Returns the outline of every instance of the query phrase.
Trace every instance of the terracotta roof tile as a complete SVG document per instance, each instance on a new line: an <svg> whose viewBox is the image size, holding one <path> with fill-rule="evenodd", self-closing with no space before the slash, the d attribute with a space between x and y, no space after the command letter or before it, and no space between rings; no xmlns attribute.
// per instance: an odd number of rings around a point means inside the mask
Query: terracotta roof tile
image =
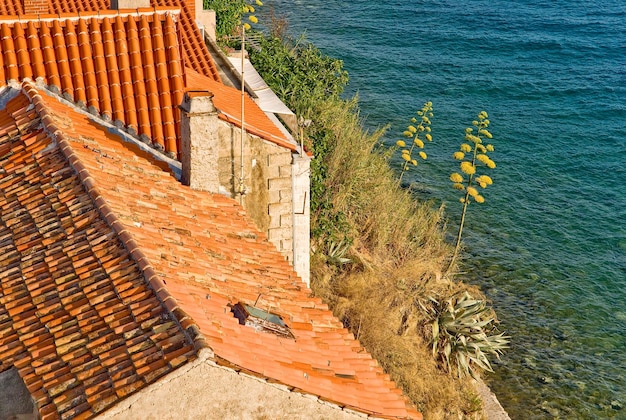
<svg viewBox="0 0 626 420"><path fill-rule="evenodd" d="M81 418L92 417L134 391L154 381L194 356L193 345L160 303L126 250L108 225L102 221L85 188L60 149L40 127L41 107L34 109L25 95L19 94L0 112L4 135L0 139L0 218L0 247L2 251L0 277L0 371L15 366L37 404L41 418ZM160 360L158 371L145 372L135 365L130 352L136 338L141 336L145 348ZM101 250L106 250L106 257L118 263L107 268L100 262ZM22 125L26 121L31 121L24 132L10 135L12 126Z"/></svg>
<svg viewBox="0 0 626 420"><path fill-rule="evenodd" d="M91 138L111 158L105 168L98 160L100 155L85 147L79 133L83 127L94 127L86 116L77 113L55 99L40 95L26 87L34 101L44 103L55 121L66 121L62 134L69 144L65 150L85 167L84 173L98 189L98 198L114 223L115 230L128 244L133 256L144 263L144 267L167 281L158 285L158 295L183 324L190 329L197 326L221 363L282 383L302 392L311 393L329 401L377 416L394 417L420 417L378 365L319 299L311 298L309 289L302 283L289 264L257 230L236 202L223 196L194 191L184 187L148 158L136 156L135 147L95 129ZM282 316L296 339L285 338L241 325L231 312L230 305L238 302L254 305ZM141 335L129 328L126 342L137 375L161 376L169 358L157 357ZM172 333L172 329L164 325L150 330L160 340L159 351L173 353L173 361L191 345ZM152 322L153 308L140 293L132 299L124 298L128 309L133 311L138 322ZM100 355L109 350L97 340L92 340ZM240 233L255 232L257 239Z"/></svg>
<svg viewBox="0 0 626 420"><path fill-rule="evenodd" d="M216 67L192 18L185 2L178 0L153 0L153 9L139 9L135 11L110 11L108 3L92 0L84 2L56 0L51 3L51 11L60 15L24 16L0 24L0 85L5 81L38 78L70 100L107 120L113 120L117 125L126 127L132 135L138 135L146 142L176 158L179 152L180 105L182 98L186 79L191 82L187 87L206 87L208 81L224 120L240 126L240 97L235 89L228 88L221 83ZM295 151L295 145L290 143L285 136L251 99L246 98L247 128L249 132ZM184 74L185 67L189 69L189 75Z"/></svg>

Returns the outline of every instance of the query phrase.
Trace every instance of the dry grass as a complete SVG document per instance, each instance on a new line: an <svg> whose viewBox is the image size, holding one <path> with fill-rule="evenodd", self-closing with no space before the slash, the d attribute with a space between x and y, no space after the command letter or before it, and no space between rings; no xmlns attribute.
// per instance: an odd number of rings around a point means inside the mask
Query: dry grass
<svg viewBox="0 0 626 420"><path fill-rule="evenodd" d="M468 380L455 379L441 370L433 358L429 341L430 330L418 303L431 296L446 297L471 287L441 278L442 271L452 254L452 246L444 241L444 224L442 210L432 208L432 203L419 202L397 186L397 178L389 166L385 153L376 149L383 132L367 133L363 129L354 105L332 101L319 106L315 123L332 131L335 143L333 151L327 157L328 172L325 186L331 192L333 210L345 214L349 225L352 245L346 255L353 263L334 267L321 252L314 254L312 262L312 285L314 292L328 303L337 315L379 362L427 419L480 418L480 400ZM474 297L481 294L472 290Z"/></svg>

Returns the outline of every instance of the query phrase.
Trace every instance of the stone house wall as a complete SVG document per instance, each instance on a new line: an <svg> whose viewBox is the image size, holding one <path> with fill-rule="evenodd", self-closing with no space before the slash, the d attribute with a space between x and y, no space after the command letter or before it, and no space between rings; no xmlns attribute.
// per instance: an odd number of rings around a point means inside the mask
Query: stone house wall
<svg viewBox="0 0 626 420"><path fill-rule="evenodd" d="M286 386L268 382L263 379L222 367L207 359L200 359L181 367L148 387L124 400L101 415L99 419L160 419L274 419L278 420L319 419L347 420L362 419L367 416L318 399L314 396L290 391Z"/></svg>
<svg viewBox="0 0 626 420"><path fill-rule="evenodd" d="M220 121L219 131L218 164L220 191L240 201L244 208L260 230L267 233L267 237L294 267L305 283L309 284L310 212L310 158L293 152L288 149L247 133L243 147L243 186L245 190L243 197L239 194L241 174L241 129Z"/></svg>
<svg viewBox="0 0 626 420"><path fill-rule="evenodd" d="M266 232L268 238L293 266L304 282L308 285L310 276L310 209L310 158L294 152L288 148L246 133L242 146L240 128L219 119L209 91L186 92L181 108L183 112L181 123L182 182L195 189L228 195L240 202L259 230Z"/></svg>

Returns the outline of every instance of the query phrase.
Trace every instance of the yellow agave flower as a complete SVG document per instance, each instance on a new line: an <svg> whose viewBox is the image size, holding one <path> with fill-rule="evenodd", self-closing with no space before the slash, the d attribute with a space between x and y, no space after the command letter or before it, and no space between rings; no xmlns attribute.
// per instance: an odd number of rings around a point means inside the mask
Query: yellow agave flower
<svg viewBox="0 0 626 420"><path fill-rule="evenodd" d="M251 22L256 24L257 22L258 24L258 18L257 20L256 16L252 15L247 18L251 21Z"/></svg>
<svg viewBox="0 0 626 420"><path fill-rule="evenodd" d="M484 203L485 200L483 196L479 195L475 195L477 196L474 196L474 200L478 203Z"/></svg>
<svg viewBox="0 0 626 420"><path fill-rule="evenodd" d="M403 152L402 157L405 161L410 161L411 159L410 155L408 153L404 153Z"/></svg>
<svg viewBox="0 0 626 420"><path fill-rule="evenodd" d="M486 164L487 167L491 169L494 169L496 166L495 162L493 160L489 160Z"/></svg>
<svg viewBox="0 0 626 420"><path fill-rule="evenodd" d="M412 133L409 131L407 130L403 132L403 135L406 137L412 137Z"/></svg>
<svg viewBox="0 0 626 420"><path fill-rule="evenodd" d="M482 141L479 137L472 134L466 134L465 139L471 141L476 144L478 144L482 143Z"/></svg>
<svg viewBox="0 0 626 420"><path fill-rule="evenodd" d="M412 162L411 163L415 166L419 165L418 164L418 162L414 159L410 161Z"/></svg>
<svg viewBox="0 0 626 420"><path fill-rule="evenodd" d="M396 143L397 146L401 147L405 147L406 145L406 143L402 140L398 140Z"/></svg>
<svg viewBox="0 0 626 420"><path fill-rule="evenodd" d="M469 127L468 126L465 130L466 135L467 134L471 134L473 132L473 128Z"/></svg>
<svg viewBox="0 0 626 420"><path fill-rule="evenodd" d="M256 0L256 4L259 6L263 6L263 4L261 0Z"/></svg>
<svg viewBox="0 0 626 420"><path fill-rule="evenodd" d="M483 154L478 154L476 157L477 160L484 164L488 166L488 161L489 163L490 159L487 155Z"/></svg>
<svg viewBox="0 0 626 420"><path fill-rule="evenodd" d="M493 183L492 179L489 176L485 175L481 175L481 176L476 178L476 181L481 183L485 183L487 185L492 185Z"/></svg>
<svg viewBox="0 0 626 420"><path fill-rule="evenodd" d="M414 133L418 130L412 125L409 125L407 128L408 131L412 133Z"/></svg>
<svg viewBox="0 0 626 420"><path fill-rule="evenodd" d="M424 145L423 141L418 138L415 138L414 143L418 148L423 148L424 146Z"/></svg>
<svg viewBox="0 0 626 420"><path fill-rule="evenodd" d="M458 151L453 154L453 158L456 160L463 160L465 156L464 152Z"/></svg>
<svg viewBox="0 0 626 420"><path fill-rule="evenodd" d="M243 26L246 31L248 31L252 28L251 27L248 23L244 23L244 25Z"/></svg>
<svg viewBox="0 0 626 420"><path fill-rule="evenodd" d="M466 143L462 143L460 146L460 151L463 152L467 153L471 152L472 149L470 145Z"/></svg>
<svg viewBox="0 0 626 420"><path fill-rule="evenodd" d="M477 144L476 147L478 151L478 152L485 153L487 152L486 148L481 144Z"/></svg>
<svg viewBox="0 0 626 420"><path fill-rule="evenodd" d="M472 175L476 172L476 168L472 163L467 161L463 161L460 165L460 168L462 172L468 175Z"/></svg>
<svg viewBox="0 0 626 420"><path fill-rule="evenodd" d="M486 111L481 111L478 115L478 116L480 119L484 119L488 118L488 115Z"/></svg>
<svg viewBox="0 0 626 420"><path fill-rule="evenodd" d="M413 123L417 123L417 119L413 117L414 118L412 118L409 120Z"/></svg>
<svg viewBox="0 0 626 420"><path fill-rule="evenodd" d="M431 132L431 128L429 127L425 127L425 131L429 133Z"/></svg>
<svg viewBox="0 0 626 420"><path fill-rule="evenodd" d="M483 129L479 130L479 133L484 135L486 137L490 139L493 137L491 133L487 130L486 129Z"/></svg>
<svg viewBox="0 0 626 420"><path fill-rule="evenodd" d="M248 7L248 11L251 13L254 13L255 12L255 8L251 5L246 6Z"/></svg>
<svg viewBox="0 0 626 420"><path fill-rule="evenodd" d="M476 188L469 186L468 188L467 186L467 191L470 196L474 197L478 196L478 190L477 192Z"/></svg>
<svg viewBox="0 0 626 420"><path fill-rule="evenodd" d="M455 183L454 185L453 183L453 188L457 190L463 191L465 188L463 184L459 183Z"/></svg>
<svg viewBox="0 0 626 420"><path fill-rule="evenodd" d="M420 157L424 160L428 159L427 158L427 154L423 151L420 151L419 154Z"/></svg>
<svg viewBox="0 0 626 420"><path fill-rule="evenodd" d="M450 176L450 180L454 183L459 183L463 182L463 176L458 173L452 173Z"/></svg>
<svg viewBox="0 0 626 420"><path fill-rule="evenodd" d="M426 140L430 142L431 140L432 142L432 136L430 134L426 134L425 136Z"/></svg>
<svg viewBox="0 0 626 420"><path fill-rule="evenodd" d="M487 186L487 184L483 182L479 182L478 184L479 184L481 188L485 189Z"/></svg>
<svg viewBox="0 0 626 420"><path fill-rule="evenodd" d="M493 152L494 150L494 146L491 144L487 144L486 149L489 152Z"/></svg>

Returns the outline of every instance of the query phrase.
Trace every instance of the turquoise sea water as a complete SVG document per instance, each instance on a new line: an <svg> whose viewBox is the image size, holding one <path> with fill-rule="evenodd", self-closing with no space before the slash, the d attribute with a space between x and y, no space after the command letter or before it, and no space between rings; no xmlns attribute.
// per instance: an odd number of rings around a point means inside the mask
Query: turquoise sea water
<svg viewBox="0 0 626 420"><path fill-rule="evenodd" d="M489 113L496 151L492 156L499 166L491 173L495 183L486 192L486 204L470 206L466 230L466 280L479 284L492 301L507 332L513 336L512 346L489 379L490 385L513 419L546 418L582 419L626 418L626 3L622 0L589 1L577 0L360 1L274 0L267 3L289 18L292 35L306 31L307 38L331 56L343 59L351 79L347 95L358 92L366 127L374 128L390 123L388 142L398 140L410 116L428 100L434 102L433 143L428 145L429 160L411 174L422 195L445 203L451 227L455 225L461 208L446 179L456 165L449 155L459 146L465 128L481 109Z"/></svg>

